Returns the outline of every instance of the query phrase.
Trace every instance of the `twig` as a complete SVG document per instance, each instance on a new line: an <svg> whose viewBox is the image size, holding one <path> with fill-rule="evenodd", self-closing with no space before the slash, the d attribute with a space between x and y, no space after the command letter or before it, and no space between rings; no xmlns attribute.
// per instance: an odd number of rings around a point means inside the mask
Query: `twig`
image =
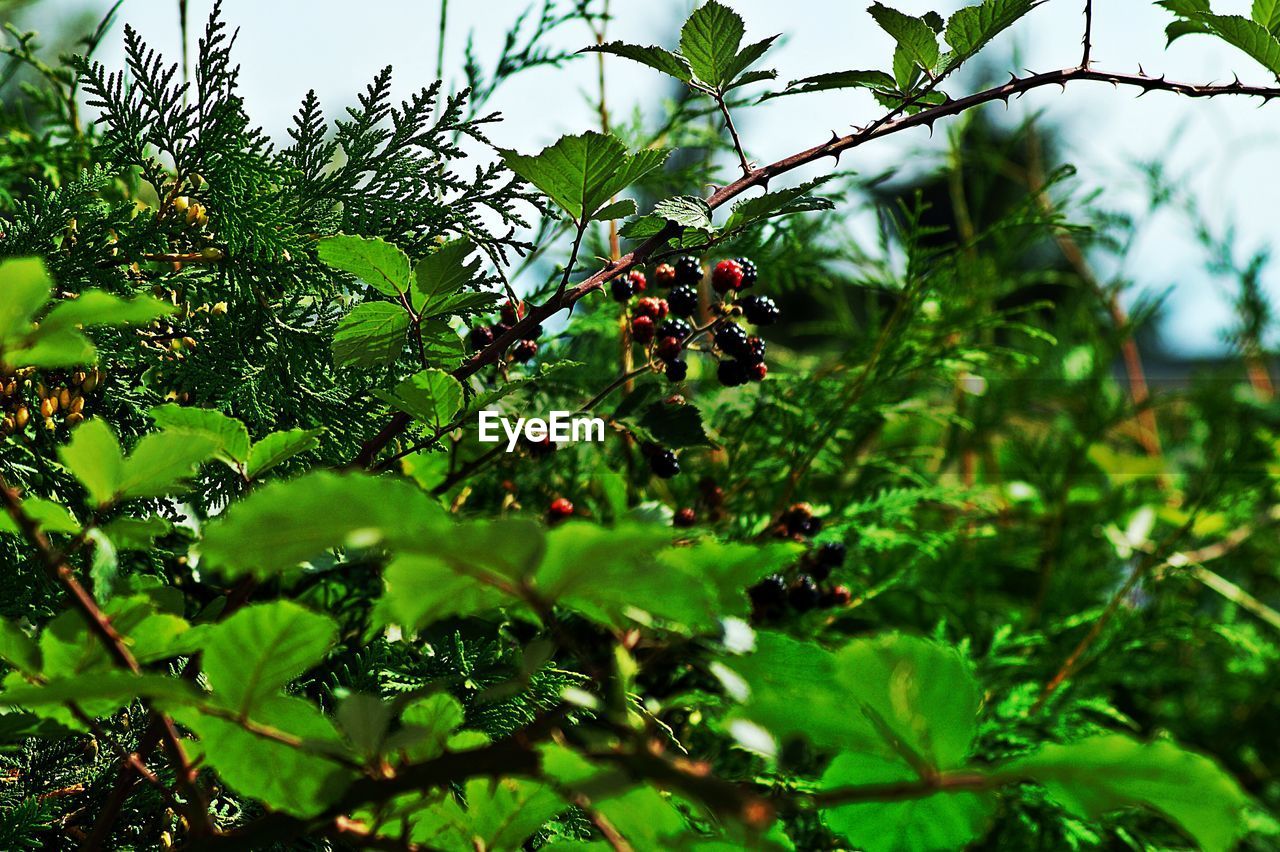
<svg viewBox="0 0 1280 852"><path fill-rule="evenodd" d="M1087 69L1091 63L1093 12L1093 4L1092 0L1085 0L1085 8L1084 12L1085 24L1083 39L1082 41L1083 47L1082 59L1080 65L1081 69Z"/></svg>

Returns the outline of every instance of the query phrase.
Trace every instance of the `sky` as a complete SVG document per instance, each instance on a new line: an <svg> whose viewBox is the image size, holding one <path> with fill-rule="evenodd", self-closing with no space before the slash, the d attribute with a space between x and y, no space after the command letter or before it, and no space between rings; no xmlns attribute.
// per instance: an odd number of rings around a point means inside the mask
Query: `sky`
<svg viewBox="0 0 1280 852"><path fill-rule="evenodd" d="M1081 83L1062 91L1053 87L1032 92L1009 107L1011 121L1039 110L1061 130L1065 160L1078 168L1081 188L1098 191L1098 205L1142 218L1148 205L1137 162L1160 158L1194 198L1201 215L1216 229L1236 228L1238 257L1266 247L1277 233L1276 200L1280 190L1280 101L1259 109L1256 99L1191 100L1157 92L1144 97L1103 84ZM435 78L439 20L439 0L223 0L225 18L240 29L236 50L247 109L270 134L281 140L304 93L313 87L332 118L384 65L394 65L397 96L405 96ZM1231 325L1230 294L1204 270L1204 257L1181 217L1171 211L1142 222L1141 236L1125 260L1124 273L1137 283L1134 293L1169 294L1161 336L1178 354L1194 356L1220 352L1223 331ZM783 81L835 70L888 68L893 44L864 11L870 0L727 0L746 19L748 40L783 32L785 39L767 57ZM1265 70L1244 55L1208 37L1186 37L1166 49L1163 31L1171 16L1147 0L1095 0L1093 60L1098 68L1152 73L1187 82L1229 82L1236 72L1244 82L1275 85ZM581 59L562 70L540 69L516 77L489 102L506 119L489 133L500 146L534 151L562 135L594 127L595 63ZM738 122L751 158L770 162L878 117L874 104L861 93L835 92L780 99L749 111ZM1083 0L1048 0L991 45L991 52L1013 70L1046 71L1075 65L1080 57ZM505 29L531 0L451 0L445 44L445 72L461 70L464 44L471 33L482 61L495 58ZM613 0L609 38L674 47L679 24L693 5L687 0ZM128 21L155 47L177 59L180 40L176 0L124 0L116 26L96 56L113 68L123 64L119 25ZM942 150L945 140L922 129L897 134L846 155L840 165L870 175ZM657 73L624 59L609 59L606 94L615 114L650 108L670 89ZM54 30L77 16L105 12L109 0L41 0L26 14L25 25ZM906 12L950 11L964 4L955 0L896 0L895 6ZM584 27L573 24L558 31L552 43L571 49L592 42ZM214 0L189 0L193 42ZM1215 12L1248 14L1249 0L1214 0ZM1270 268L1263 281L1275 304L1280 304L1280 271ZM1116 272L1109 258L1098 258L1103 279ZM811 165L812 177L831 164Z"/></svg>

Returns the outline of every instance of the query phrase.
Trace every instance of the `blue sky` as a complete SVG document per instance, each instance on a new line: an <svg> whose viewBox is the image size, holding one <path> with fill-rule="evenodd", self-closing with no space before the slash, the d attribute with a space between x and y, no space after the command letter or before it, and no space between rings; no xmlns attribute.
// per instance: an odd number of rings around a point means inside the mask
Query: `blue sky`
<svg viewBox="0 0 1280 852"><path fill-rule="evenodd" d="M1256 100L1193 101L1159 93L1140 98L1101 84L1082 84L1065 92L1053 88L1030 94L1010 107L1012 119L1040 109L1065 132L1066 158L1078 167L1084 187L1101 190L1100 205L1138 215L1146 205L1135 161L1161 157L1197 199L1201 212L1217 226L1236 225L1240 255L1268 244L1276 232L1275 199L1280 193L1280 102L1259 110ZM382 65L395 65L397 92L406 94L434 78L439 8L437 0L223 0L227 19L241 28L237 49L249 111L280 139L304 92L314 87L331 116L340 111ZM747 20L749 38L784 32L787 39L769 55L783 80L834 70L886 67L893 45L863 10L867 3L841 0L728 0ZM1187 355L1214 351L1231 317L1226 295L1203 270L1203 258L1179 218L1167 213L1146 224L1125 270L1147 292L1173 290L1163 331L1168 343ZM1205 37L1186 38L1165 49L1163 30L1170 16L1146 0L1096 1L1094 61L1098 67L1161 74L1184 81L1229 81L1236 71L1245 82L1269 83L1267 72L1246 57ZM492 103L507 119L490 133L499 145L527 150L542 146L562 134L595 126L586 94L594 91L594 65L582 60L565 71L533 71L500 90ZM770 102L744 116L741 129L753 159L774 160L876 117L874 104L858 94L826 93ZM1017 56L1017 65L1040 71L1070 66L1078 62L1083 0L1049 0L992 46L996 56ZM459 69L467 33L474 32L480 57L495 56L504 29L529 0L451 0L445 68ZM675 27L692 5L688 0L614 0L610 38L674 46ZM915 129L858 150L840 164L867 174L903 164L944 144ZM134 24L153 45L178 57L177 0L125 0L119 18ZM608 96L615 112L653 106L655 93L667 91L654 72L618 58L608 65ZM43 0L28 17L31 25L48 27L60 16L108 8L107 0ZM959 7L957 0L898 0L893 5L912 13ZM121 63L119 30L109 37L98 57L114 67ZM588 44L591 36L579 27L566 27L557 38L566 48ZM1248 13L1249 0L1214 0L1215 11ZM192 22L202 24L213 0L190 0ZM1272 272L1265 281L1274 300L1280 300L1280 274Z"/></svg>

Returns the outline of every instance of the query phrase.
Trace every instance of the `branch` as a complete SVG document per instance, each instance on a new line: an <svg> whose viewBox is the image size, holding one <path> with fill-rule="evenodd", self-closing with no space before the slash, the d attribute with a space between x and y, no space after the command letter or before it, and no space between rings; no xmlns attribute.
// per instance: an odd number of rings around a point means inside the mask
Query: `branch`
<svg viewBox="0 0 1280 852"><path fill-rule="evenodd" d="M1203 85L1178 82L1141 74L1111 73L1078 67L1020 77L1012 76L1009 82L896 119L877 122L754 170L716 191L705 200L715 210L755 187L767 187L772 179L829 156L838 160L843 153L867 142L916 127L932 127L937 121L990 102L1003 101L1046 86L1062 86L1075 81L1091 81L1138 88L1144 93L1160 91L1196 98L1246 96L1262 98L1264 102L1280 98L1280 88L1252 86L1240 83ZM527 312L526 316L452 372L455 378L466 379L497 359L527 331L643 262L662 247L679 229L669 226L631 252L608 263L574 287L562 291ZM365 442L351 466L369 468L378 454L413 422L409 415L397 412L374 437Z"/></svg>
<svg viewBox="0 0 1280 852"><path fill-rule="evenodd" d="M1084 33L1082 42L1083 48L1082 60L1079 66L1083 69L1087 69L1091 63L1093 12L1093 4L1092 0L1085 0L1085 7L1084 11L1085 23Z"/></svg>

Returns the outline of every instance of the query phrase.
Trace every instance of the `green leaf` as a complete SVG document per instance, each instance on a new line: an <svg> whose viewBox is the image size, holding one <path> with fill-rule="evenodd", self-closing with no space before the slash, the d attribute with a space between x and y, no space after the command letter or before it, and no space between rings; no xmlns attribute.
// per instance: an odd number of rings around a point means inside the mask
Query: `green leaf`
<svg viewBox="0 0 1280 852"><path fill-rule="evenodd" d="M713 230L711 209L703 198L695 196L678 196L660 201L654 207L653 214L681 227L711 232Z"/></svg>
<svg viewBox="0 0 1280 852"><path fill-rule="evenodd" d="M687 60L682 56L657 46L644 46L628 44L619 41L587 47L581 52L600 52L615 55L635 61L688 83L692 78L692 72Z"/></svg>
<svg viewBox="0 0 1280 852"><path fill-rule="evenodd" d="M38 525L46 534L55 533L73 534L80 531L80 524L67 508L56 502L37 497L25 497L22 502L23 511L36 521ZM0 511L0 533L18 534L19 530L9 513Z"/></svg>
<svg viewBox="0 0 1280 852"><path fill-rule="evenodd" d="M337 235L320 239L317 244L317 254L320 261L331 267L353 275L385 295L397 297L408 291L413 280L408 256L397 247L379 238L370 238L352 235Z"/></svg>
<svg viewBox="0 0 1280 852"><path fill-rule="evenodd" d="M739 76L762 57L770 48L779 36L774 35L748 45L739 52L726 70L726 80L729 88L744 84ZM767 74L771 77L774 72L755 72L759 74Z"/></svg>
<svg viewBox="0 0 1280 852"><path fill-rule="evenodd" d="M388 403L422 421L433 430L438 430L450 423L463 407L464 390L460 382L447 372L428 368L401 381L392 392L378 394Z"/></svg>
<svg viewBox="0 0 1280 852"><path fill-rule="evenodd" d="M249 432L243 423L216 410L183 406L170 403L154 407L148 412L151 419L162 429L174 428L198 433L216 441L218 457L233 467L238 463L244 463L248 457L250 446Z"/></svg>
<svg viewBox="0 0 1280 852"><path fill-rule="evenodd" d="M202 657L202 669L219 704L243 718L253 718L256 709L279 695L284 686L323 659L337 640L337 625L333 620L290 601L281 600L268 603L248 606L236 612L225 621L212 626L205 634Z"/></svg>
<svg viewBox="0 0 1280 852"><path fill-rule="evenodd" d="M123 706L138 698L162 699L171 702L188 703L198 696L190 683L172 677L145 674L137 675L122 671L106 671L72 677L54 679L38 686L12 687L0 692L0 702L25 707L36 707L69 703L106 702L114 706Z"/></svg>
<svg viewBox="0 0 1280 852"><path fill-rule="evenodd" d="M447 618L471 615L514 603L513 599L476 578L485 574L482 570L471 571L469 565L456 560L446 560L432 555L408 553L396 556L382 573L387 588L379 602L375 618L379 623L400 625L410 630L416 630Z"/></svg>
<svg viewBox="0 0 1280 852"><path fill-rule="evenodd" d="M1249 801L1234 779L1214 761L1164 740L1144 744L1120 735L1104 734L1068 744L1049 744L1034 753L1007 763L1000 771L1021 775L1045 786L1051 796L1080 817L1095 819L1120 808L1143 807L1155 810L1179 826L1207 852L1227 852L1246 829L1242 813Z"/></svg>
<svg viewBox="0 0 1280 852"><path fill-rule="evenodd" d="M156 497L182 490L201 464L218 452L218 441L207 434L177 430L146 434L137 444L121 468L116 494L120 498Z"/></svg>
<svg viewBox="0 0 1280 852"><path fill-rule="evenodd" d="M902 801L864 802L823 809L823 819L829 828L845 837L853 846L866 852L914 852L918 850L960 850L983 835L995 811L995 796L989 792L948 791ZM823 775L820 786L824 789L866 785L918 782L919 777L911 768L899 762L862 754L844 753L834 759Z"/></svg>
<svg viewBox="0 0 1280 852"><path fill-rule="evenodd" d="M1261 24L1241 16L1231 15L1216 15L1202 13L1191 18L1191 22L1204 27L1206 32L1217 36L1228 43L1238 48L1260 63L1280 80L1280 39Z"/></svg>
<svg viewBox="0 0 1280 852"><path fill-rule="evenodd" d="M666 150L647 149L629 155L622 143L613 136L592 132L575 136L565 136L536 155L523 155L511 150L500 149L500 155L511 170L531 183L561 207L578 223L589 221L611 198L644 175L663 164L669 154Z"/></svg>
<svg viewBox="0 0 1280 852"><path fill-rule="evenodd" d="M40 332L57 331L78 327L114 325L139 325L177 312L174 306L148 296L139 296L127 301L104 291L89 290L80 294L78 298L63 301L53 307L41 322Z"/></svg>
<svg viewBox="0 0 1280 852"><path fill-rule="evenodd" d="M435 304L456 293L477 277L481 263L480 258L469 259L476 247L469 239L457 239L438 246L435 251L422 259L414 269L413 288L415 304L421 298L420 314L430 316L438 311Z"/></svg>
<svg viewBox="0 0 1280 852"><path fill-rule="evenodd" d="M26 366L49 367L67 367L94 362L96 356L96 351L91 342L81 333L72 329L54 329L46 332L43 328L31 334L24 345L10 356L14 363Z"/></svg>
<svg viewBox="0 0 1280 852"><path fill-rule="evenodd" d="M448 522L441 507L408 481L318 471L296 479L271 482L231 505L224 514L207 524L201 548L203 562L236 576L250 573L265 578L294 569L302 561L339 546L372 546L380 543L430 541Z"/></svg>
<svg viewBox="0 0 1280 852"><path fill-rule="evenodd" d="M670 405L663 401L657 401L643 407L635 416L618 416L618 421L624 424L641 438L667 447L679 449L698 446L712 447L716 446L707 435L700 410L694 404Z"/></svg>
<svg viewBox="0 0 1280 852"><path fill-rule="evenodd" d="M863 71L852 70L848 71L827 73L791 81L783 91L766 94L761 101L779 97L829 90L852 88L875 89L886 91L896 91L896 84L893 77L881 71Z"/></svg>
<svg viewBox="0 0 1280 852"><path fill-rule="evenodd" d="M252 445L245 466L245 477L253 480L292 457L312 450L319 446L318 437L322 430L291 429L271 433Z"/></svg>
<svg viewBox="0 0 1280 852"><path fill-rule="evenodd" d="M102 527L102 531L118 550L147 550L154 546L155 539L169 533L172 528L170 522L159 516L154 515L147 518L135 518L126 516L118 517Z"/></svg>
<svg viewBox="0 0 1280 852"><path fill-rule="evenodd" d="M743 20L737 13L715 0L710 0L693 12L682 27L680 38L680 50L698 80L714 88L719 88L731 82L733 69L737 66L738 51L744 32Z"/></svg>
<svg viewBox="0 0 1280 852"><path fill-rule="evenodd" d="M791 188L768 193L740 201L736 203L723 227L724 231L737 230L768 218L809 211L830 209L834 206L829 199L809 196L810 192L830 180L829 176L810 181Z"/></svg>
<svg viewBox="0 0 1280 852"><path fill-rule="evenodd" d="M422 316L427 318L486 311L503 298L501 294L485 291L472 291L443 296L430 302L423 311Z"/></svg>
<svg viewBox="0 0 1280 852"><path fill-rule="evenodd" d="M408 313L400 306L387 302L367 302L357 306L339 322L332 343L332 354L337 365L363 367L384 366L394 362L402 353L410 321Z"/></svg>
<svg viewBox="0 0 1280 852"><path fill-rule="evenodd" d="M940 52L937 37L933 30L924 19L908 15L876 1L868 10L879 26L889 34L897 43L898 47L915 66L931 75L938 64Z"/></svg>
<svg viewBox="0 0 1280 852"><path fill-rule="evenodd" d="M105 505L112 502L118 492L123 478L124 464L123 453L114 433L106 423L96 418L81 423L72 433L70 441L59 449L59 456L64 466L73 473L85 488L95 505Z"/></svg>
<svg viewBox="0 0 1280 852"><path fill-rule="evenodd" d="M608 221L634 215L637 211L635 200L627 198L619 200L603 207L592 216L592 220Z"/></svg>
<svg viewBox="0 0 1280 852"><path fill-rule="evenodd" d="M38 674L41 670L41 657L39 646L17 625L7 620L0 620L0 659L27 674Z"/></svg>
<svg viewBox="0 0 1280 852"><path fill-rule="evenodd" d="M8 338L28 332L34 313L48 300L52 289L52 282L42 261L37 258L15 258L0 262L0 347L5 346Z"/></svg>
<svg viewBox="0 0 1280 852"><path fill-rule="evenodd" d="M1266 29L1274 35L1280 35L1280 0L1254 0L1251 12L1252 20Z"/></svg>
<svg viewBox="0 0 1280 852"><path fill-rule="evenodd" d="M948 62L948 70L955 67L978 52L993 38L1028 13L1038 4L1038 0L985 0L980 4L962 8L948 18L945 33L946 42L952 49L953 55Z"/></svg>
<svg viewBox="0 0 1280 852"><path fill-rule="evenodd" d="M450 849L482 849L488 852L518 852L526 839L568 805L549 785L539 782L510 778L491 779L473 778L465 784L465 811L452 796L435 807L421 812L414 827L413 839L418 842Z"/></svg>

